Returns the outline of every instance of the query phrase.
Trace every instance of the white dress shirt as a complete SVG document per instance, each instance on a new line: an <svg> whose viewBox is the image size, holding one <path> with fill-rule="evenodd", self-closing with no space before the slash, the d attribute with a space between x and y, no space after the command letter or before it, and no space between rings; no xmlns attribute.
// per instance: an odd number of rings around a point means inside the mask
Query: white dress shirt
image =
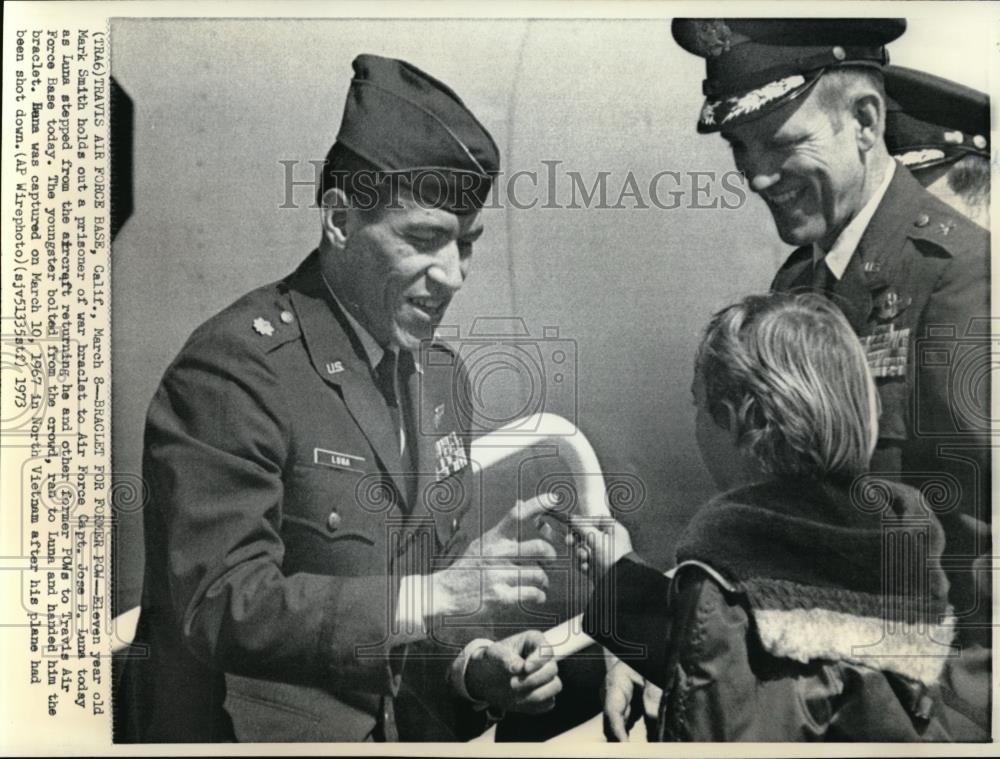
<svg viewBox="0 0 1000 759"><path fill-rule="evenodd" d="M896 160L889 158L882 181L870 199L842 231L828 252L824 252L817 243L813 243L813 257L814 265L825 259L826 264L838 282L842 277L865 231L882 200L894 175L896 167Z"/></svg>

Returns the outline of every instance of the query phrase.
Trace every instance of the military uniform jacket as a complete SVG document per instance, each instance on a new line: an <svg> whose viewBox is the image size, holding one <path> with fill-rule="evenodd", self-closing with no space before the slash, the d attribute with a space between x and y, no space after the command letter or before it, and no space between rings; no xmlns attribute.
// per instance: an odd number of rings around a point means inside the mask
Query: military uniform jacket
<svg viewBox="0 0 1000 759"><path fill-rule="evenodd" d="M389 650L390 625L395 624L399 577L424 573L468 544L459 525L471 501L467 424L455 404L467 384L455 354L439 346L422 351L409 386L414 410L419 479L403 475L412 469L400 461L398 430L357 340L323 283L315 251L289 278L249 293L196 330L166 373L150 407L145 431L144 472L151 499L145 511L146 571L137 643L148 648L148 657L130 660L124 693L139 741L395 739L394 697L406 690L406 649Z"/></svg>
<svg viewBox="0 0 1000 759"><path fill-rule="evenodd" d="M975 555L985 552L990 518L989 285L989 232L967 220L924 189L904 167L899 166L844 273L831 294L863 342L881 399L878 446L872 461L872 471L923 489L944 526L948 539L946 567L953 584L953 602L960 619L976 611L974 583L967 575L959 581L954 560L968 564ZM782 292L810 288L813 274L812 246L798 248L777 273L771 288Z"/></svg>

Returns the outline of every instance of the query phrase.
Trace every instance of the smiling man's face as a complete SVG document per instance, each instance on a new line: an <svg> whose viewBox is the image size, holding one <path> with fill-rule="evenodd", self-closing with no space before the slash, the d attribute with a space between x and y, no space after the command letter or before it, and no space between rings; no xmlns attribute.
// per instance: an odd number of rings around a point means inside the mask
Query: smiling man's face
<svg viewBox="0 0 1000 759"><path fill-rule="evenodd" d="M838 116L825 110L819 98L822 81L803 98L752 121L722 129L721 134L730 143L737 169L744 174L752 190L761 195L772 214L780 237L786 243L797 246L815 243L828 250L845 227L864 204L865 163L864 152L858 142L859 125L850 112L845 111Z"/></svg>
<svg viewBox="0 0 1000 759"><path fill-rule="evenodd" d="M459 216L446 210L421 206L404 192L393 207L385 208L373 215L350 212L342 261L344 290L340 294L362 324L381 345L416 351L421 341L431 339L453 297L461 287L470 269L473 244L484 231L479 212Z"/></svg>

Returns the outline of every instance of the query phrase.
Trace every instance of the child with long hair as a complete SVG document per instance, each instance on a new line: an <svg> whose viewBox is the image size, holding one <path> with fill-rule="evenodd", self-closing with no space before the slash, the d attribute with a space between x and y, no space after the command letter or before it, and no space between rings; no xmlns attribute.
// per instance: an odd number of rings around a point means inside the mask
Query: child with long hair
<svg viewBox="0 0 1000 759"><path fill-rule="evenodd" d="M598 525L574 517L572 524L578 553L596 573L595 592L585 618L585 630L663 691L653 739L730 741L851 740L891 741L989 739L942 697L938 681L950 650L954 624L940 561L944 534L919 492L866 474L877 437L878 399L862 346L840 310L819 295L750 296L714 315L698 350L693 381L697 443L705 464L722 493L699 509L677 544L677 567L669 578L643 563L632 551L626 531L618 523Z"/></svg>

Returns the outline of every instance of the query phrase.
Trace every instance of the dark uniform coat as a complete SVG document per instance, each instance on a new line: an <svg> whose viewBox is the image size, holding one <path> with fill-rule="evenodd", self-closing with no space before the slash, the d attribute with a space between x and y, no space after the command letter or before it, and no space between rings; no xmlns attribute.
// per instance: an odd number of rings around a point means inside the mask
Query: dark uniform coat
<svg viewBox="0 0 1000 759"><path fill-rule="evenodd" d="M467 545L461 518L474 498L467 460L469 426L455 404L467 385L455 354L439 346L423 351L409 384L415 418L419 481L400 474L412 469L400 461L398 430L359 342L324 285L315 252L290 277L249 293L196 330L166 373L150 407L145 436L144 474L151 496L145 512L146 574L136 642L149 656L129 660L123 693L135 739L144 741L289 740L334 741L446 738L427 706L461 708L443 685L446 664L461 648L435 647L438 658L430 662L414 654L414 646L389 649L400 575L430 573L432 559L455 555ZM426 694L408 673L428 678Z"/></svg>
<svg viewBox="0 0 1000 759"><path fill-rule="evenodd" d="M904 167L897 165L893 178L831 298L841 307L865 346L881 399L878 446L872 461L872 470L924 490L946 531L945 568L952 583L952 600L961 621L990 613L977 599L970 565L975 556L987 552L990 516L989 297L989 233L960 215L925 190ZM812 246L797 249L777 273L771 289L782 291L810 288L813 275Z"/></svg>

